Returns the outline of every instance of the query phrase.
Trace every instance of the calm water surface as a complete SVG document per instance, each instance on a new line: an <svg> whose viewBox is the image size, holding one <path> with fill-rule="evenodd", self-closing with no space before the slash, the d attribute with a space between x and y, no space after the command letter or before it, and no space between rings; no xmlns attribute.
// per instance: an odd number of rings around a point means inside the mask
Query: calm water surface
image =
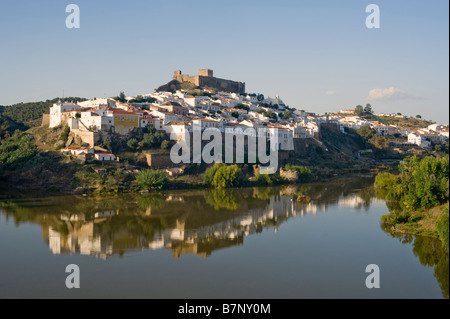
<svg viewBox="0 0 450 319"><path fill-rule="evenodd" d="M385 202L374 197L372 187L373 179L362 177L328 184L292 186L277 188L256 188L222 191L205 190L168 192L163 194L128 195L112 197L89 198L78 196L17 200L0 202L0 298L21 297L93 298L116 297L147 298L448 298L449 269L448 254L443 253L439 242L432 239L406 235L394 237L380 227L380 216L389 212ZM68 290L65 285L66 276L65 269L68 264L78 264L81 274L81 288ZM380 269L380 289L368 289L365 284L366 276L365 268L369 264L377 264ZM298 193L306 194L312 198L311 203L300 203L295 200Z"/></svg>

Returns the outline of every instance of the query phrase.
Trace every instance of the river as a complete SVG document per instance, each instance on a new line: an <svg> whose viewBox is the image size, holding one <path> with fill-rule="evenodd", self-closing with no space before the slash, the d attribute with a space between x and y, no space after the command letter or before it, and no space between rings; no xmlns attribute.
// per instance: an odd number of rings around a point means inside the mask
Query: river
<svg viewBox="0 0 450 319"><path fill-rule="evenodd" d="M171 191L154 194L141 194L94 197L70 196L16 199L0 202L0 298L271 298L448 298L449 269L448 254L443 252L439 241L422 237L392 235L380 227L380 216L389 212L386 203L374 196L372 177L361 177L318 184L244 189ZM66 288L66 267L70 264L78 265L80 272L80 289ZM379 270L379 288L368 288L366 266L376 264ZM296 194L304 194L312 198L310 203L296 202Z"/></svg>

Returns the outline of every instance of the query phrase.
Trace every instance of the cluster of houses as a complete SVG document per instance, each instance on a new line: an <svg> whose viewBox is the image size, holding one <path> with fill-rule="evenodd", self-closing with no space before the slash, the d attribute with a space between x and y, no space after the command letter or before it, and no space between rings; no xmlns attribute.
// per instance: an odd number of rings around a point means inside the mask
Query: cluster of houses
<svg viewBox="0 0 450 319"><path fill-rule="evenodd" d="M287 110L286 106L279 96L258 101L257 96L222 92L205 96L193 96L180 91L175 93L167 92L157 92L140 96L138 100L134 97L127 97L125 103L109 98L94 99L77 103L65 102L56 103L50 108L49 127L68 125L73 133L81 138L84 143L89 144L91 148L99 141L112 133L126 135L136 128L152 127L159 131L163 131L168 134L174 134L179 138L187 132L192 132L194 125L203 129L215 128L223 132L236 127L257 129L262 128L266 129L268 137L278 134L278 150L294 150L293 139L314 137L319 131L320 123L326 119L304 111L291 112L289 118L283 118L278 115ZM64 147L63 152L75 152ZM76 152L87 152L82 148L78 148ZM136 100L145 102L135 102Z"/></svg>
<svg viewBox="0 0 450 319"><path fill-rule="evenodd" d="M111 134L127 135L135 129L149 126L180 138L188 132L192 132L194 127L200 127L202 131L211 127L226 133L228 129L239 128L266 129L268 138L277 134L278 138L277 149L287 151L294 150L294 139L316 138L322 123L335 123L343 133L346 127L357 130L366 124L376 129L378 135L383 136L398 135L407 138L408 143L428 147L433 143L439 143L448 138L448 126L435 124L423 129L412 129L399 127L395 125L384 125L377 122L367 120L354 114L354 110L343 110L336 114L319 116L302 110L288 109L279 96L257 100L261 96L222 92L216 93L210 92L201 96L194 96L182 91L174 92L156 92L135 97L126 97L124 103L111 98L103 98L74 103L64 102L55 103L50 109L49 127L68 125L73 133L81 138L82 142L90 146L95 157L104 160L115 160L115 155L108 153L96 153L92 150L95 144ZM88 152L83 148L73 149L63 148L62 152ZM280 116L287 111L288 116Z"/></svg>
<svg viewBox="0 0 450 319"><path fill-rule="evenodd" d="M437 144L445 142L449 137L449 126L442 124L432 124L425 128L416 129L398 126L394 124L386 125L382 124L377 121L368 120L356 115L354 110L342 110L337 114L329 116L329 121L338 123L343 132L345 127L351 128L357 130L364 126L369 126L377 131L377 135L384 136L398 136L407 139L407 144L417 145L423 148L428 148L433 144ZM388 117L405 118L405 115L381 113L376 115L379 117Z"/></svg>

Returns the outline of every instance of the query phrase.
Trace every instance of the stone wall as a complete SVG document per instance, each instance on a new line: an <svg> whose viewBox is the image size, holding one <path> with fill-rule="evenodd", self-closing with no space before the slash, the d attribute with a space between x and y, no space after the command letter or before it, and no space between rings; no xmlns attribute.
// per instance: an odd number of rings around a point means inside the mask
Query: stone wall
<svg viewBox="0 0 450 319"><path fill-rule="evenodd" d="M240 93L245 93L245 83L243 82L238 82L230 80L222 79L214 77L199 76L198 78L199 86L205 86L215 88L221 91Z"/></svg>
<svg viewBox="0 0 450 319"><path fill-rule="evenodd" d="M101 134L98 132L83 131L75 129L70 132L76 137L82 138L81 139L82 143L88 143L92 148L101 138Z"/></svg>
<svg viewBox="0 0 450 319"><path fill-rule="evenodd" d="M317 146L322 147L318 141L312 138L295 138L293 139L294 145L294 151L291 152L294 154L290 155L295 157L299 156L304 156L308 155L308 150L310 146Z"/></svg>
<svg viewBox="0 0 450 319"><path fill-rule="evenodd" d="M169 154L146 154L146 157L148 165L153 169L169 168L172 167L176 166L171 160Z"/></svg>
<svg viewBox="0 0 450 319"><path fill-rule="evenodd" d="M213 70L207 69L199 70L199 75L194 76L190 76L186 74L182 74L182 72L178 70L174 72L173 80L181 82L189 82L197 86L205 86L218 89L218 90L222 91L240 93L245 93L245 82L240 82L229 80L213 77Z"/></svg>
<svg viewBox="0 0 450 319"><path fill-rule="evenodd" d="M49 126L50 122L50 114L43 114L42 122L41 126Z"/></svg>

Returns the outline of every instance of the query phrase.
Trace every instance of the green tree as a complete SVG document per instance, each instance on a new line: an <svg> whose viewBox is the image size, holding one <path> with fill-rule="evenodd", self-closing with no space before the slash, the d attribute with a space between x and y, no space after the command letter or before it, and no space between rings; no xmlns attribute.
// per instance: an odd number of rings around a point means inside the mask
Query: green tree
<svg viewBox="0 0 450 319"><path fill-rule="evenodd" d="M66 125L63 130L60 136L60 140L63 141L64 146L67 143L70 131L70 129L68 125Z"/></svg>
<svg viewBox="0 0 450 319"><path fill-rule="evenodd" d="M220 167L225 166L225 164L219 163L215 163L215 164L207 169L204 176L204 183L209 186L213 186L213 183L214 177L217 171Z"/></svg>
<svg viewBox="0 0 450 319"><path fill-rule="evenodd" d="M164 189L167 185L167 179L164 173L155 170L149 169L141 171L136 177L136 180L141 189L146 190L160 190Z"/></svg>
<svg viewBox="0 0 450 319"><path fill-rule="evenodd" d="M14 169L34 157L37 151L35 144L31 140L31 136L23 132L17 130L12 136L2 141L2 144L0 144L0 167L3 167L5 169Z"/></svg>
<svg viewBox="0 0 450 319"><path fill-rule="evenodd" d="M356 131L358 135L359 135L366 141L376 135L376 130L372 128L368 125L364 125Z"/></svg>
<svg viewBox="0 0 450 319"><path fill-rule="evenodd" d="M364 108L364 112L368 114L373 114L373 112L371 104L366 104L366 107Z"/></svg>
<svg viewBox="0 0 450 319"><path fill-rule="evenodd" d="M170 142L168 140L164 140L161 144L161 149L167 150L167 148L168 150L170 146Z"/></svg>
<svg viewBox="0 0 450 319"><path fill-rule="evenodd" d="M228 166L223 166L218 169L215 174L212 184L215 188L220 189L224 188L237 187L241 185L243 176L241 169L236 165L230 165Z"/></svg>
<svg viewBox="0 0 450 319"><path fill-rule="evenodd" d="M418 119L422 119L422 116L420 115L416 115L417 120Z"/></svg>
<svg viewBox="0 0 450 319"><path fill-rule="evenodd" d="M120 102L125 103L126 101L126 97L123 91L121 91L119 95L119 96L114 97L113 99L114 99Z"/></svg>
<svg viewBox="0 0 450 319"><path fill-rule="evenodd" d="M449 247L449 205L447 202L447 204L442 210L442 214L438 219L436 223L436 227L438 234L438 235L442 242L445 249L448 251Z"/></svg>
<svg viewBox="0 0 450 319"><path fill-rule="evenodd" d="M281 117L282 119L286 120L290 118L291 114L291 112L287 111L284 112L280 114L282 114Z"/></svg>
<svg viewBox="0 0 450 319"><path fill-rule="evenodd" d="M139 144L138 140L136 138L132 138L127 141L127 145L131 150L135 151L137 148Z"/></svg>
<svg viewBox="0 0 450 319"><path fill-rule="evenodd" d="M359 116L360 114L361 116L364 111L363 106L361 105L357 105L355 108L355 114Z"/></svg>

